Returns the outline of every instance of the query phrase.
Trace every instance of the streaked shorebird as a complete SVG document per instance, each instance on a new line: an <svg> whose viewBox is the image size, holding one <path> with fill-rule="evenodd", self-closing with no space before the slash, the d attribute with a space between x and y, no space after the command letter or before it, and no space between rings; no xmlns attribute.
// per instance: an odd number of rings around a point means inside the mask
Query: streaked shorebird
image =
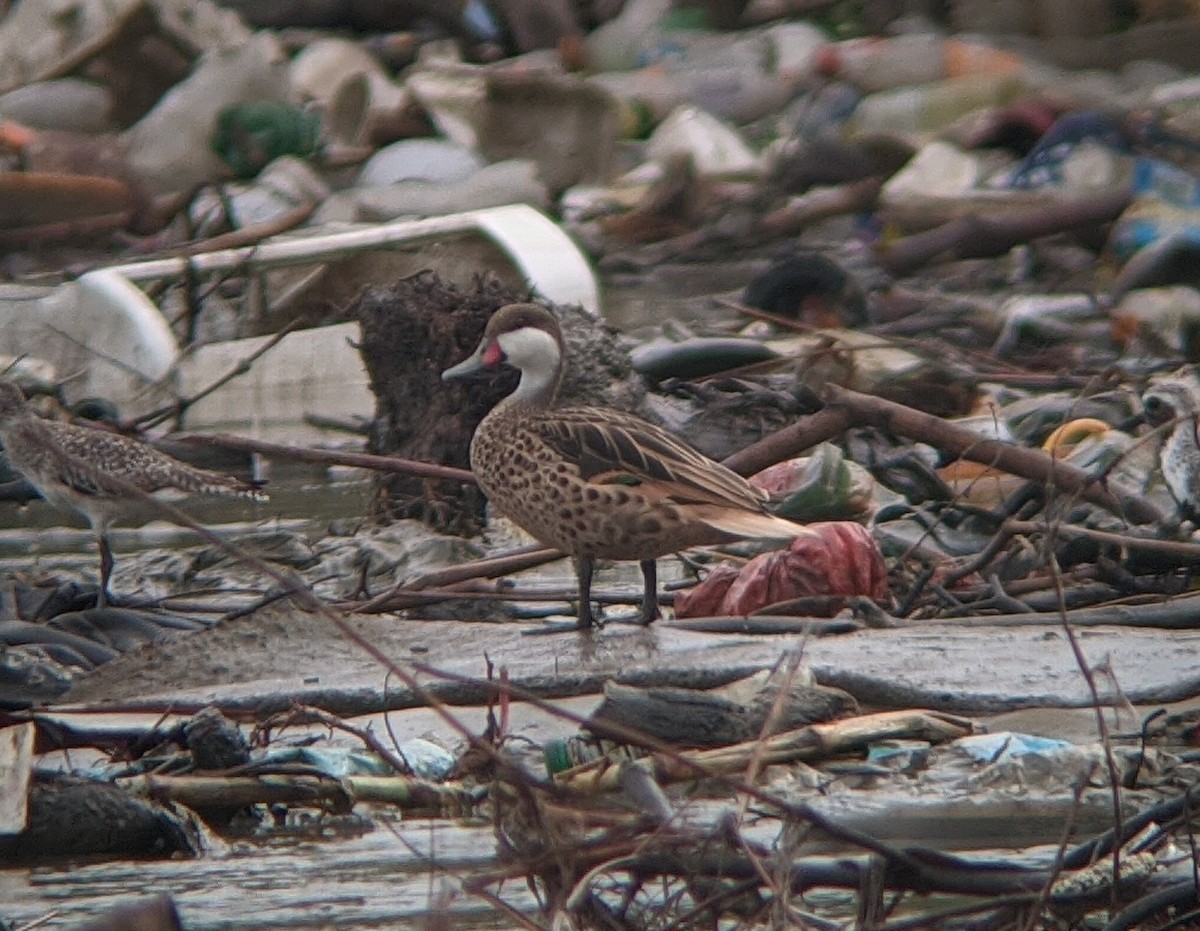
<svg viewBox="0 0 1200 931"><path fill-rule="evenodd" d="M41 418L31 409L19 387L12 380L0 379L0 442L10 465L22 474L52 505L84 515L98 539L101 562L101 577L97 606L103 606L109 601L109 586L114 560L108 537L109 526L117 517L145 508L147 495L163 499L199 494L238 497L259 501L267 500L256 484L186 464L138 440L103 430Z"/></svg>
<svg viewBox="0 0 1200 931"><path fill-rule="evenodd" d="M1171 379L1155 383L1143 394L1142 403L1146 418L1152 424L1158 426L1174 422L1159 450L1160 465L1165 484L1174 498L1183 517L1193 519L1200 513L1200 436L1198 432L1197 415L1200 411L1200 401L1194 388L1183 380Z"/></svg>
<svg viewBox="0 0 1200 931"><path fill-rule="evenodd" d="M579 584L579 628L594 626L589 593L595 559L639 560L645 583L640 621L646 625L657 618L656 558L682 549L752 537L787 539L813 531L766 512L766 495L727 468L696 451L665 430L625 411L596 407L554 407L565 362L564 340L557 319L547 310L534 304L512 304L499 309L490 319L478 347L470 357L441 374L447 381L507 363L522 372L517 389L500 403L478 425L470 446L471 469L494 507L542 542L575 557Z"/></svg>

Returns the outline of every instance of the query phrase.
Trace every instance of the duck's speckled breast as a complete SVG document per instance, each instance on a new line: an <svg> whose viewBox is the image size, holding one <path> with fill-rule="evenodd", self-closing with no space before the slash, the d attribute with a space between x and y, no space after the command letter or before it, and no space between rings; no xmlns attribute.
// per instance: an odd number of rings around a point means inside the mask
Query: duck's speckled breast
<svg viewBox="0 0 1200 931"><path fill-rule="evenodd" d="M589 483L582 479L578 465L563 458L527 426L527 412L520 409L496 409L481 422L472 441L470 453L472 471L494 507L543 543L572 555L627 560L651 559L692 546L722 542L729 537L710 527L688 521L675 504L651 500L634 486Z"/></svg>

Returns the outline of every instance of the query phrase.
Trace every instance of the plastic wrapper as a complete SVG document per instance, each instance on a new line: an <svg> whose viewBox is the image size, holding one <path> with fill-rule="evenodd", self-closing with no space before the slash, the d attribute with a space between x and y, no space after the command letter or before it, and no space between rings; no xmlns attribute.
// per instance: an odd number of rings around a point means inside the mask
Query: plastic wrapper
<svg viewBox="0 0 1200 931"><path fill-rule="evenodd" d="M751 483L771 495L774 513L797 521L848 519L867 513L872 507L875 481L867 471L849 461L841 450L831 444L823 443L818 445L810 456L781 462L751 477Z"/></svg>
<svg viewBox="0 0 1200 931"><path fill-rule="evenodd" d="M1136 252L1168 237L1192 243L1200 242L1200 177L1168 163L1145 157L1135 159L1132 174L1132 201L1113 225L1108 248L1118 259L1127 260Z"/></svg>

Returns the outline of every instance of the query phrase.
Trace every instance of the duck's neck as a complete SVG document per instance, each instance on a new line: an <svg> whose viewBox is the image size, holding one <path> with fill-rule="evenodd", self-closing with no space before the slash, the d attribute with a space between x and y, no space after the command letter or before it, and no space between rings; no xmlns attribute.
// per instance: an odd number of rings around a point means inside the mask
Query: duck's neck
<svg viewBox="0 0 1200 931"><path fill-rule="evenodd" d="M548 409L553 405L557 391L560 376L557 371L550 374L523 369L517 388L496 406L501 409L523 408L528 409Z"/></svg>

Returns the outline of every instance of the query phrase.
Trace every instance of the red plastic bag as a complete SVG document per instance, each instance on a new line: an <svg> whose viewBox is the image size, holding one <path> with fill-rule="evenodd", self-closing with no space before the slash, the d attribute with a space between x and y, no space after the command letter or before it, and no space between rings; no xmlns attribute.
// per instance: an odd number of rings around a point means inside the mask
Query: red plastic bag
<svg viewBox="0 0 1200 931"><path fill-rule="evenodd" d="M787 549L760 555L739 569L726 565L718 566L695 588L679 594L674 603L677 618L722 615L744 616L770 604L809 596L865 596L881 602L888 597L887 569L877 544L867 529L852 521L833 521L808 525L816 534L796 537Z"/></svg>

